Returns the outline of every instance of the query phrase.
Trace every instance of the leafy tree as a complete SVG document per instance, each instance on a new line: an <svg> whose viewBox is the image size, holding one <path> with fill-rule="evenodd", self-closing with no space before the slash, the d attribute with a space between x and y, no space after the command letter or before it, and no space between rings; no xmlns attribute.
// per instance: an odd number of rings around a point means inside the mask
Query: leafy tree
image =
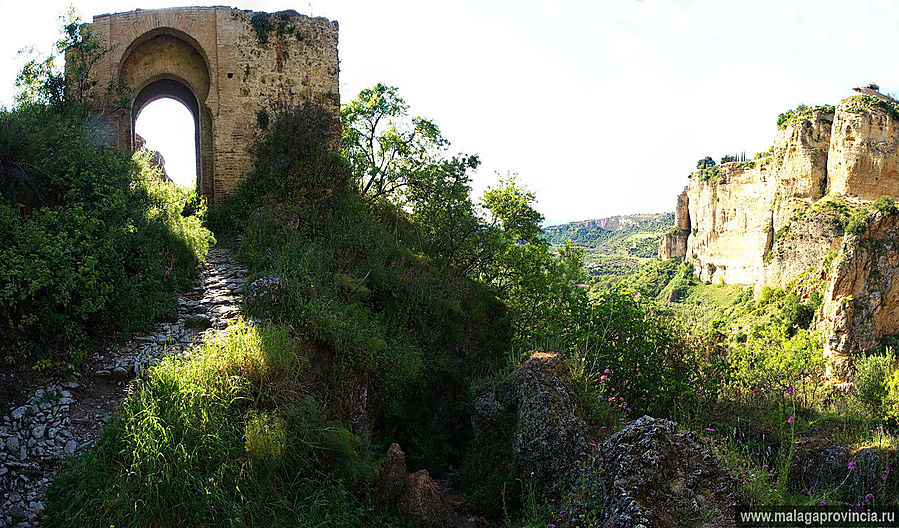
<svg viewBox="0 0 899 528"><path fill-rule="evenodd" d="M379 84L361 91L357 97L341 109L343 124L342 149L344 157L349 161L355 183L364 200L371 204L393 207L402 216L408 215L417 245L425 253L462 273L476 266L478 252L474 242L484 228L477 217L470 195L470 171L478 168L480 161L476 155L448 155L449 141L443 137L437 125L431 121L417 116L410 117L408 104L399 96L397 88Z"/></svg>
<svg viewBox="0 0 899 528"><path fill-rule="evenodd" d="M442 135L436 124L422 117L409 117L408 104L399 96L397 88L379 83L372 87L362 90L356 98L341 109L341 116L344 127L342 141L343 154L350 162L360 191L364 198L370 201L386 198L402 205L406 188L416 183L418 177L427 178L426 174L439 162L449 143Z"/></svg>
<svg viewBox="0 0 899 528"><path fill-rule="evenodd" d="M88 92L96 82L90 80L90 73L93 68L112 48L102 43L92 33L88 27L83 25L72 7L64 17L64 24L61 37L55 44L57 55L41 59L35 55L33 50L25 50L19 53L28 53L33 57L26 63L16 79L16 85L19 91L15 99L17 104L36 103L45 103L59 106L66 100L77 103L86 104ZM64 54L68 68L65 73L58 67L57 56ZM112 93L117 93L116 87L112 87Z"/></svg>
<svg viewBox="0 0 899 528"><path fill-rule="evenodd" d="M586 293L576 286L584 281L583 262L583 250L568 243L555 256L550 250L550 246L544 239L540 223L544 218L533 206L535 198L533 193L519 185L512 174L501 180L499 185L486 190L482 199L489 218L483 237L484 252L481 259L481 279L496 287L513 316L513 323L520 345L525 348L536 347L541 340L558 338L570 324L570 315L587 302Z"/></svg>
<svg viewBox="0 0 899 528"><path fill-rule="evenodd" d="M534 193L518 185L514 174L509 174L501 180L499 186L488 188L482 198L483 203L492 218L492 225L501 227L509 242L516 244L529 243L538 244L545 244L540 224L545 218L532 207L536 199Z"/></svg>
<svg viewBox="0 0 899 528"><path fill-rule="evenodd" d="M736 161L736 157L728 154L725 155L721 157L720 163L723 164L731 162Z"/></svg>
<svg viewBox="0 0 899 528"><path fill-rule="evenodd" d="M475 168L478 162L476 157L457 156L439 161L416 175L415 184L408 187L406 195L411 211L411 218L418 233L422 249L429 255L454 268L457 273L466 274L477 262L478 253L477 242L483 231L483 222L476 216L471 196L469 170Z"/></svg>
<svg viewBox="0 0 899 528"><path fill-rule="evenodd" d="M18 52L22 54L27 54L32 57L25 64L16 79L15 84L18 90L14 99L16 104L20 106L28 103L41 104L61 104L63 99L63 91L61 87L61 76L56 65L55 57L39 58L31 48Z"/></svg>
<svg viewBox="0 0 899 528"><path fill-rule="evenodd" d="M698 169L705 169L713 167L716 165L715 161L710 156L706 156L706 157L699 160L696 167Z"/></svg>

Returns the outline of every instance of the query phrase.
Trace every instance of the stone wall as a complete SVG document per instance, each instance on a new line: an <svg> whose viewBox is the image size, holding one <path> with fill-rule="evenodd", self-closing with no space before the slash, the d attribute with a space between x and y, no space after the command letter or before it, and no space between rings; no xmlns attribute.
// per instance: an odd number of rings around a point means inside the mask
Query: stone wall
<svg viewBox="0 0 899 528"><path fill-rule="evenodd" d="M159 97L169 96L181 101L194 113L198 133L200 177L199 190L208 198L216 201L233 191L252 166L251 147L260 128L257 114L276 101L296 103L310 101L322 104L337 113L339 109L338 23L322 18L311 18L292 11L268 14L223 7L186 7L154 10L141 10L96 16L88 26L96 37L113 48L92 70L93 99L111 107L110 87L125 85L126 93L137 104L117 114L110 126L118 144L129 148L133 146L133 119L144 105Z"/></svg>

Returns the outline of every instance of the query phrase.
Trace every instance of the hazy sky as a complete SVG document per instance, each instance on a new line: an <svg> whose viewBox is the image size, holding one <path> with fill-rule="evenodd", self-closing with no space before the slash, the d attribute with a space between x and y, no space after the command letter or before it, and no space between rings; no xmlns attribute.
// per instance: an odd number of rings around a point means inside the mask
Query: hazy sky
<svg viewBox="0 0 899 528"><path fill-rule="evenodd" d="M414 112L435 119L456 150L479 154L484 163L475 178L476 193L496 180L495 172L514 171L536 194L548 224L627 213L670 211L698 158L742 151L750 156L772 144L777 114L798 104L834 103L851 94L851 87L877 81L885 92L899 91L899 3L887 1L764 0L742 1L712 0L559 0L459 0L455 2L343 0L246 1L234 7L271 11L291 9L340 21L341 99L347 102L362 88L379 81L398 86ZM45 50L58 34L58 16L69 2L0 0L0 51L7 60L0 63L0 105L11 103L15 73L21 64L15 51L30 44ZM188 1L76 0L74 5L85 20L97 14L147 8L206 4Z"/></svg>

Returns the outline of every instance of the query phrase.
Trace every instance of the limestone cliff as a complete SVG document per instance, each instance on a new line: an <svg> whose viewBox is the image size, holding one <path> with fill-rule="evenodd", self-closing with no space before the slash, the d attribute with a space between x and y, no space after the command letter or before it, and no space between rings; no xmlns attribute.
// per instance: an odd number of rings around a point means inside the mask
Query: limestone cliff
<svg viewBox="0 0 899 528"><path fill-rule="evenodd" d="M899 103L885 96L860 95L848 98L835 107L804 108L786 114L780 122L772 148L751 161L732 162L694 172L687 187L677 200L677 225L660 241L659 258L682 258L693 265L700 279L709 282L786 286L806 271L815 270L826 285L825 303L818 317L818 327L825 331L826 353L833 358L837 367L844 368L849 355L873 347L882 336L899 332L899 288L895 286L899 263L899 235L891 234L899 225L896 215L875 214L866 233L843 237L850 218L882 195L899 196Z"/></svg>
<svg viewBox="0 0 899 528"><path fill-rule="evenodd" d="M833 121L832 107L819 107L808 112L803 118L792 120L779 129L772 149L753 161L725 163L719 167L694 173L686 192L689 205L689 223L693 228L687 240L686 259L694 265L701 279L712 282L755 284L765 276L765 259L775 239L774 234L786 227L797 213L807 208L824 194L827 177L827 147L830 141L830 128ZM821 256L812 255L812 260L819 261Z"/></svg>
<svg viewBox="0 0 899 528"><path fill-rule="evenodd" d="M876 212L869 221L864 233L846 236L830 270L822 309L817 326L824 331L826 337L824 353L839 376L845 376L852 355L869 349L876 345L883 336L899 333L899 215Z"/></svg>
<svg viewBox="0 0 899 528"><path fill-rule="evenodd" d="M863 200L874 200L880 196L899 194L899 117L896 107L883 100L855 97L842 101L838 107L832 130L833 139L827 161L827 169L831 191Z"/></svg>
<svg viewBox="0 0 899 528"><path fill-rule="evenodd" d="M666 259L674 258L683 259L686 254L687 239L690 232L690 224L688 198L687 194L688 188L685 188L683 192L678 195L675 211L675 225L669 232L662 236L659 245L659 258Z"/></svg>

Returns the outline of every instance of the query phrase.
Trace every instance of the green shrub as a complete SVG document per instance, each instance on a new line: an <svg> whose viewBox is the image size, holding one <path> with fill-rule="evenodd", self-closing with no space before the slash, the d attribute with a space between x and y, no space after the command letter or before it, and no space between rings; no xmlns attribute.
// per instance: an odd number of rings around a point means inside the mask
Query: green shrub
<svg viewBox="0 0 899 528"><path fill-rule="evenodd" d="M721 170L719 166L708 166L692 173L690 177L696 176L701 182L715 183L719 182Z"/></svg>
<svg viewBox="0 0 899 528"><path fill-rule="evenodd" d="M892 420L899 420L899 369L894 369L885 383L887 395L885 401L885 415Z"/></svg>
<svg viewBox="0 0 899 528"><path fill-rule="evenodd" d="M777 128L783 128L789 124L798 122L822 114L831 114L835 112L835 107L831 105L824 105L811 107L801 104L795 109L791 109L779 115L777 121Z"/></svg>
<svg viewBox="0 0 899 528"><path fill-rule="evenodd" d="M875 416L879 415L882 410L888 395L888 384L894 369L895 357L891 349L887 348L884 354L870 355L858 358L853 362L853 368L856 387L855 397Z"/></svg>
<svg viewBox="0 0 899 528"><path fill-rule="evenodd" d="M872 205L875 209L885 215L892 215L899 214L899 208L897 208L895 201L892 197L884 195L874 201Z"/></svg>
<svg viewBox="0 0 899 528"><path fill-rule="evenodd" d="M284 420L275 414L264 412L248 412L244 435L244 443L247 454L255 461L277 460L283 455L286 439L286 430Z"/></svg>
<svg viewBox="0 0 899 528"><path fill-rule="evenodd" d="M494 291L435 266L430 259L397 246L402 237L387 232L352 188L346 187L321 204L287 206L285 214L296 215L295 227L280 224L277 220L255 224L244 230L239 256L247 262L254 276L274 274L285 279L285 292L277 306L250 307L255 315L287 323L332 354L339 376L361 375L370 381L370 398L378 402L373 417L376 437L401 444L410 463L437 470L449 463L458 463L469 424L465 406L468 395L467 379L475 372L490 372L503 362L509 336L508 321ZM389 224L402 226L405 220L395 217Z"/></svg>
<svg viewBox="0 0 899 528"><path fill-rule="evenodd" d="M697 280L694 276L694 272L692 265L678 261L672 261L676 263L676 270L673 276L667 284L662 288L657 296L658 299L670 302L676 302L681 301L686 298L692 286L698 284Z"/></svg>
<svg viewBox="0 0 899 528"><path fill-rule="evenodd" d="M792 329L808 329L812 322L815 311L813 307L808 304L803 303L799 296L792 292L788 293L784 301L785 305L781 309L781 316L783 321Z"/></svg>
<svg viewBox="0 0 899 528"><path fill-rule="evenodd" d="M250 23L256 33L257 39L260 44L264 45L268 43L269 39L268 33L274 28L274 25L269 14L265 12L255 12L251 18Z"/></svg>
<svg viewBox="0 0 899 528"><path fill-rule="evenodd" d="M797 116L807 112L810 108L804 104L800 104L796 109L790 109L783 113L779 114L777 121L777 127L780 128L785 127L791 120Z"/></svg>
<svg viewBox="0 0 899 528"><path fill-rule="evenodd" d="M212 237L201 224L205 206L195 193L164 182L145 156L128 157L104 146L102 133L77 109L28 105L14 110L0 112L0 179L4 185L0 200L0 348L8 361L47 359L70 364L77 363L93 338L148 328L154 320L175 315L177 291L192 285Z"/></svg>
<svg viewBox="0 0 899 528"><path fill-rule="evenodd" d="M675 319L644 306L627 293L612 291L595 298L588 313L577 320L582 330L577 336L579 345L568 352L576 363L577 378L595 387L593 397L612 397L626 404L632 413L658 416L676 416L716 398L726 376L726 368L719 354L711 344L702 340L688 338L689 332Z"/></svg>
<svg viewBox="0 0 899 528"><path fill-rule="evenodd" d="M857 235L863 235L867 230L871 214L867 209L861 209L852 216L846 228L846 232Z"/></svg>
<svg viewBox="0 0 899 528"><path fill-rule="evenodd" d="M663 260L654 259L641 266L636 272L625 278L619 283L621 288L627 290L637 292L648 298L656 298L675 276L682 276L681 268L682 262L675 259ZM690 274L692 277L692 270Z"/></svg>

